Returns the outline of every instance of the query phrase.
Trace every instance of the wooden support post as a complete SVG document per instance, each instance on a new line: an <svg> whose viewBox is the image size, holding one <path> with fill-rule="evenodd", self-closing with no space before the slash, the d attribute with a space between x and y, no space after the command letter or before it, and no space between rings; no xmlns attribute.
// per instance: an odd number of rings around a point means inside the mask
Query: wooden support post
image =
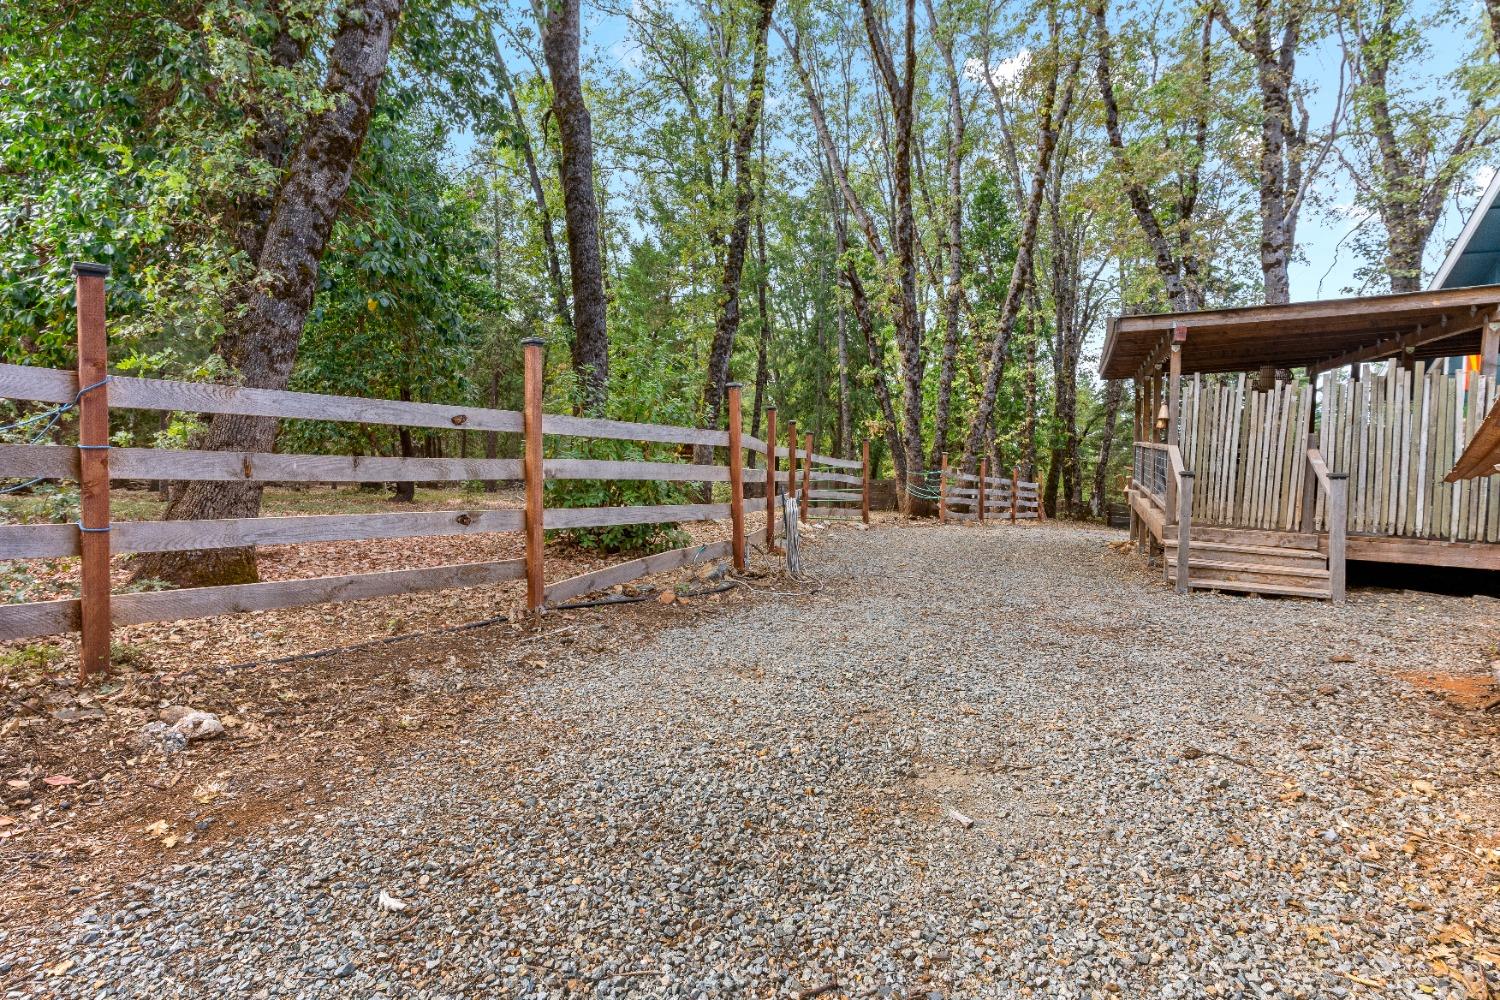
<svg viewBox="0 0 1500 1000"><path fill-rule="evenodd" d="M773 404L766 408L767 420L765 498L766 519L765 538L768 553L774 554L777 550L775 540L776 477L777 469L776 446L776 423L777 407Z"/></svg>
<svg viewBox="0 0 1500 1000"><path fill-rule="evenodd" d="M1177 515L1178 529L1176 590L1180 594L1187 594L1189 586L1189 573L1191 526L1194 473L1190 471L1184 471L1181 475L1181 482L1178 493L1178 511Z"/></svg>
<svg viewBox="0 0 1500 1000"><path fill-rule="evenodd" d="M543 417L543 338L529 337L522 341L524 349L524 403L523 416L525 511L525 550L528 610L538 612L544 603L544 524L543 491L544 478L542 421Z"/></svg>
<svg viewBox="0 0 1500 1000"><path fill-rule="evenodd" d="M1147 416L1147 423L1148 429L1147 440L1151 442L1158 442L1160 438L1160 430L1157 426L1161 404L1161 379L1158 371L1153 371L1150 378L1150 391L1148 399L1149 405Z"/></svg>
<svg viewBox="0 0 1500 1000"><path fill-rule="evenodd" d="M1166 442L1177 446L1180 442L1179 411L1180 407L1180 391L1182 368L1182 344L1173 343L1170 350L1167 392L1168 404L1168 418L1166 434Z"/></svg>
<svg viewBox="0 0 1500 1000"><path fill-rule="evenodd" d="M1497 365L1500 365L1500 312L1491 312L1486 318L1481 330L1481 340L1479 360L1479 373L1484 376L1495 377L1497 373Z"/></svg>
<svg viewBox="0 0 1500 1000"><path fill-rule="evenodd" d="M870 523L870 489L871 485L870 462L870 451L869 442L866 438L862 444L862 477L861 510L862 522L866 524Z"/></svg>
<svg viewBox="0 0 1500 1000"><path fill-rule="evenodd" d="M746 550L744 524L743 467L741 396L742 385L736 382L726 384L727 400L729 451L730 500L732 531L732 556L734 569L738 572L746 571Z"/></svg>
<svg viewBox="0 0 1500 1000"><path fill-rule="evenodd" d="M1133 410L1133 442L1140 442L1142 438L1141 432L1143 424L1141 417L1143 406L1143 388L1141 379L1137 378L1132 382Z"/></svg>
<svg viewBox="0 0 1500 1000"><path fill-rule="evenodd" d="M1020 481L1019 476L1019 467L1014 465L1012 469L1011 488L1011 504L1010 517L1012 525L1016 524L1018 520L1018 501L1019 485Z"/></svg>
<svg viewBox="0 0 1500 1000"><path fill-rule="evenodd" d="M938 517L940 524L946 524L947 518L947 506L946 501L948 477L948 455L944 452L941 457L940 472Z"/></svg>
<svg viewBox="0 0 1500 1000"><path fill-rule="evenodd" d="M1330 595L1333 603L1341 605L1346 601L1346 536L1348 481L1348 473L1329 472L1330 491L1327 508L1328 556Z"/></svg>
<svg viewBox="0 0 1500 1000"><path fill-rule="evenodd" d="M76 262L71 270L75 278L79 430L81 598L80 604L81 636L80 682L109 669L111 620L109 453L109 413L107 387L107 359L105 278L111 273L106 265Z"/></svg>
<svg viewBox="0 0 1500 1000"><path fill-rule="evenodd" d="M987 460L981 458L978 469L979 480L977 501L978 521L981 525L985 521L986 489Z"/></svg>
<svg viewBox="0 0 1500 1000"><path fill-rule="evenodd" d="M795 497L797 493L797 458L798 440L795 420L788 422L787 428L788 456L788 461L785 496L789 499Z"/></svg>
<svg viewBox="0 0 1500 1000"><path fill-rule="evenodd" d="M800 514L800 520L805 524L809 519L811 484L812 449L813 439L811 432L804 434L803 469L803 486L802 491L803 499Z"/></svg>

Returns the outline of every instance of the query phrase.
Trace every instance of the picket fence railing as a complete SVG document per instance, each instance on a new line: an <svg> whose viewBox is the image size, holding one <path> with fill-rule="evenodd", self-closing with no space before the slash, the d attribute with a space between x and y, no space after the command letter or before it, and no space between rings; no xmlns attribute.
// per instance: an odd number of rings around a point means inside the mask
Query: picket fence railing
<svg viewBox="0 0 1500 1000"><path fill-rule="evenodd" d="M78 409L77 446L36 443L0 446L0 478L69 479L79 482L81 519L75 524L0 524L0 560L79 556L80 598L0 605L0 642L81 631L81 676L107 669L111 627L255 610L265 610L524 580L531 611L647 575L730 556L737 571L746 569L745 483L767 483L765 545L775 551L778 457L788 458L788 493L795 491L799 451L793 426L786 449L741 433L741 386L728 386L725 431L543 413L543 341L526 339L524 409L515 411L107 375L104 279L109 271L96 265L76 265L78 371L0 364L0 397ZM255 517L188 521L111 521L110 479L197 480L257 482L347 482L521 480L525 488L525 509ZM110 555L330 541L475 534L483 532L523 532L526 552L523 558L316 578L112 594ZM110 407L520 433L524 456L519 459L405 458L110 447ZM651 555L548 584L544 576L544 530L725 519L732 521L730 539ZM581 508L546 508L544 480L581 480L727 483L729 502ZM544 436L621 440L726 449L724 465L544 457ZM806 471L800 496L814 497L810 482L838 474L840 482L860 482L863 517L868 520L869 481L868 444L861 462L811 454L810 437L802 454ZM766 453L764 468L745 468L746 449ZM860 470L860 475L811 472L813 464ZM775 408L769 410L767 441L775 442Z"/></svg>
<svg viewBox="0 0 1500 1000"><path fill-rule="evenodd" d="M947 456L943 454L940 467L938 512L940 524L949 520L985 522L990 517L1008 518L1012 523L1026 519L1045 520L1045 513L1041 503L1038 483L1021 480L1018 469L1013 469L1011 478L1001 478L988 475L987 460L980 460L977 475L960 472L949 468Z"/></svg>
<svg viewBox="0 0 1500 1000"><path fill-rule="evenodd" d="M1242 375L1228 383L1196 377L1186 380L1181 398L1182 455L1198 481L1193 517L1197 523L1289 531L1304 530L1305 453L1316 445L1329 469L1348 474L1347 527L1348 532L1471 542L1500 542L1500 476L1445 484L1443 479L1500 395L1493 378L1475 373L1448 374L1441 366L1416 363L1410 371L1392 363L1383 374L1366 369L1358 382L1328 372L1316 384L1284 384L1260 393ZM1305 530L1326 530L1326 497L1318 495L1313 505L1314 523ZM1319 411L1315 433L1311 438L1314 403Z"/></svg>

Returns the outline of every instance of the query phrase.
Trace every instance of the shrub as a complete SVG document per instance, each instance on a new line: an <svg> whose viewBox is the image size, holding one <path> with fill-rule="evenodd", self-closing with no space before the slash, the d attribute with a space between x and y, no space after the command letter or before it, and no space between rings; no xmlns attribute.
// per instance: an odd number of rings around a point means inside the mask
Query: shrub
<svg viewBox="0 0 1500 1000"><path fill-rule="evenodd" d="M564 508L659 505L688 502L688 485L646 481L555 480L546 483L546 506ZM659 551L687 544L688 538L675 523L665 523L557 530L554 534L582 548L610 553L633 551ZM670 458L659 445L654 448L623 441L570 439L557 457L621 461L664 461Z"/></svg>

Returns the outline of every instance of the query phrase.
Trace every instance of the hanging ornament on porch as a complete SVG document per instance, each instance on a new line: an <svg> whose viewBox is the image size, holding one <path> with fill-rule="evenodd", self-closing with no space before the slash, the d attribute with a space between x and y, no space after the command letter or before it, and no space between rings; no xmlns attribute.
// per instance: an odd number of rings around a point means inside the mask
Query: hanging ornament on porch
<svg viewBox="0 0 1500 1000"><path fill-rule="evenodd" d="M1158 429L1166 429L1169 421L1169 409L1167 403L1163 402L1159 409L1157 416L1156 425Z"/></svg>

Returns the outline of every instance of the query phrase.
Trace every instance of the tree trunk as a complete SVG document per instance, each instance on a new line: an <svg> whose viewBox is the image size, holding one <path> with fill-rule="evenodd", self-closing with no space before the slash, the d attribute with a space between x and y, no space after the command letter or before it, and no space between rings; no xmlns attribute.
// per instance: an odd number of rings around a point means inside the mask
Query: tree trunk
<svg viewBox="0 0 1500 1000"><path fill-rule="evenodd" d="M1294 122L1291 92L1302 16L1298 3L1285 4L1286 20L1278 38L1273 37L1273 0L1254 0L1252 23L1243 31L1233 24L1222 6L1214 7L1214 15L1254 63L1260 98L1260 147L1258 153L1257 188L1261 229L1260 263L1266 304L1282 304L1290 301L1288 268L1293 248L1303 180L1302 149L1306 140L1306 118L1300 127Z"/></svg>
<svg viewBox="0 0 1500 1000"><path fill-rule="evenodd" d="M553 298L553 306L559 322L565 330L572 331L572 319L555 239L552 216L547 201L527 125L515 93L513 82L498 42L492 28L488 28L496 70L500 85L508 101L512 122L512 138L522 153L538 217L538 224L544 247L545 257Z"/></svg>
<svg viewBox="0 0 1500 1000"><path fill-rule="evenodd" d="M277 199L267 218L250 293L217 350L249 387L284 389L288 383L318 280L319 266L368 128L403 0L359 0L341 8L335 35L327 55L328 70L324 87L331 108L308 121L303 136L286 169ZM254 548L148 554L137 560L135 577L164 579L188 586L256 581L257 577ZM164 517L171 520L254 517L259 513L262 483L193 482L170 504ZM278 422L273 418L221 414L213 416L200 447L210 450L272 451Z"/></svg>
<svg viewBox="0 0 1500 1000"><path fill-rule="evenodd" d="M759 325L757 340L757 356L751 429L751 436L759 437L762 415L765 409L768 384L768 358L771 330L768 302L768 283L769 279L764 215L766 174L766 130L763 123L760 132L761 172L761 192L756 204L757 255L758 272L757 279L757 310ZM756 467L757 453L752 451L749 460L750 468Z"/></svg>
<svg viewBox="0 0 1500 1000"><path fill-rule="evenodd" d="M1096 70L1107 136L1128 201L1153 255L1153 263L1163 282L1173 311L1189 311L1202 307L1201 291L1191 279L1196 267L1191 253L1184 247L1194 237L1193 224L1198 203L1198 179L1207 144L1207 103L1211 85L1211 14L1204 14L1198 92L1204 97L1195 120L1194 150L1187 158L1189 165L1179 186L1184 193L1178 203L1174 225L1180 243L1175 248L1153 207L1150 194L1131 172L1114 87L1110 40L1104 0L1095 0L1090 7L1097 37Z"/></svg>
<svg viewBox="0 0 1500 1000"><path fill-rule="evenodd" d="M950 413L958 350L962 334L962 231L963 209L962 164L966 124L959 78L950 37L936 26L938 22L931 0L926 0L929 21L934 25L933 36L943 57L947 80L949 121L947 131L947 226L946 239L947 265L944 305L944 341L934 419L934 440L930 465L936 467L949 446Z"/></svg>
<svg viewBox="0 0 1500 1000"><path fill-rule="evenodd" d="M500 373L497 365L492 364L490 375L490 381L488 395L488 404L491 409L499 408L499 393ZM493 460L497 458L499 453L499 431L486 431L484 437L484 454L486 459ZM499 480L489 479L483 481L483 491L487 493L494 493L499 491Z"/></svg>
<svg viewBox="0 0 1500 1000"><path fill-rule="evenodd" d="M899 73L885 41L884 29L873 0L860 0L872 56L891 105L894 130L891 157L891 187L893 199L893 243L897 264L897 305L894 325L903 378L903 442L907 469L920 471L923 459L922 441L923 389L925 366L921 313L917 302L917 238L912 197L912 153L916 59L915 0L904 0L904 61ZM903 512L910 513L909 493L902 490Z"/></svg>
<svg viewBox="0 0 1500 1000"><path fill-rule="evenodd" d="M1037 414L1039 405L1037 373L1038 357L1038 340L1034 331L1035 320L1033 310L1028 310L1025 321L1026 356L1023 383L1023 411L1020 448L1020 464L1022 475L1027 481L1035 481L1038 467L1036 446L1037 426Z"/></svg>
<svg viewBox="0 0 1500 1000"><path fill-rule="evenodd" d="M1093 487L1090 503L1091 514L1097 518L1103 518L1107 514L1108 473L1118 417L1123 402L1125 382L1117 379L1107 382L1104 401L1105 413L1099 448L1099 454L1093 479Z"/></svg>
<svg viewBox="0 0 1500 1000"><path fill-rule="evenodd" d="M584 100L579 61L581 0L548 0L540 24L543 49L553 89L552 112L557 123L561 153L559 168L564 197L564 208L572 290L574 340L571 354L585 412L602 415L607 401L608 375L607 304L604 286L598 211L594 182L591 117Z"/></svg>
<svg viewBox="0 0 1500 1000"><path fill-rule="evenodd" d="M733 215L727 246L724 251L719 293L720 304L708 362L708 371L704 391L703 427L718 428L735 339L740 322L740 286L749 238L751 211L755 201L750 154L759 127L768 57L767 38L776 0L761 0L756 28L750 87L741 116L736 124L732 150L735 196ZM698 448L695 452L697 461L706 465L711 449Z"/></svg>
<svg viewBox="0 0 1500 1000"><path fill-rule="evenodd" d="M1058 491L1060 483L1060 474L1062 463L1059 447L1054 446L1049 449L1049 466L1041 500L1044 509L1048 517L1056 517L1058 508Z"/></svg>
<svg viewBox="0 0 1500 1000"><path fill-rule="evenodd" d="M1058 82L1056 68L1049 74L1041 105L1038 160L1017 245L1017 255L996 331L990 347L985 383L969 428L962 465L964 471L972 473L992 434L996 402L1022 297L1031 279L1032 259L1044 193L1060 128L1070 115L1080 58L1076 54L1067 66L1062 96L1054 108ZM1061 48L1055 22L1049 47L1051 58L1056 58Z"/></svg>
<svg viewBox="0 0 1500 1000"><path fill-rule="evenodd" d="M398 444L400 457L405 460L416 456L411 428L403 425L398 427ZM393 502L411 503L415 501L415 482L410 480L394 482L392 498ZM409 386L402 384L398 394L399 399L404 402L412 401ZM430 453L432 441L430 434L425 438Z"/></svg>

